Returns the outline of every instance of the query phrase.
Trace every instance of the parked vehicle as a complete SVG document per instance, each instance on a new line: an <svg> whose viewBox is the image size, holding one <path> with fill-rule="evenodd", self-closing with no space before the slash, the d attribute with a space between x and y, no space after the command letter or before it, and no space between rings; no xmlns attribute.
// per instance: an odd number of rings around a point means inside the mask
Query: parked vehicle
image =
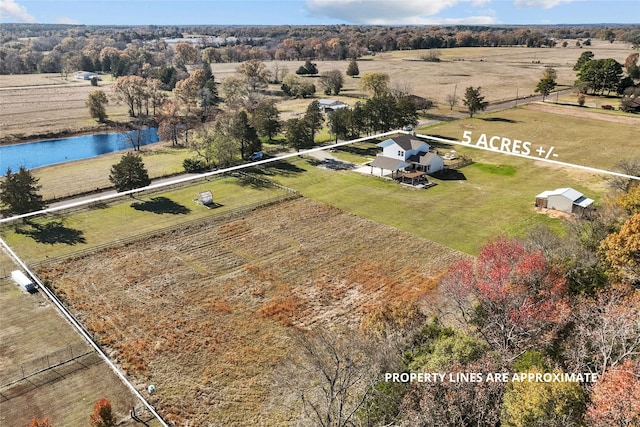
<svg viewBox="0 0 640 427"><path fill-rule="evenodd" d="M12 279L24 290L30 293L36 292L36 288L34 284L31 279L26 276L23 272L19 270L14 270L11 274Z"/></svg>
<svg viewBox="0 0 640 427"><path fill-rule="evenodd" d="M250 162L251 161L255 161L262 160L264 157L264 155L262 151L259 151L254 153L249 157Z"/></svg>
<svg viewBox="0 0 640 427"><path fill-rule="evenodd" d="M601 108L607 110L615 110L615 108L613 106L609 105L602 105Z"/></svg>

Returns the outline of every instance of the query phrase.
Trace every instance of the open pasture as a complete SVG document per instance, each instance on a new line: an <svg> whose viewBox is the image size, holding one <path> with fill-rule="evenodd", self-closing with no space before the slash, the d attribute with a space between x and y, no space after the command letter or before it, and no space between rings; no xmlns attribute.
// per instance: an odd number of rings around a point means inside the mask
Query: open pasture
<svg viewBox="0 0 640 427"><path fill-rule="evenodd" d="M142 388L153 383L158 391L149 398L167 420L179 425L284 425L291 414L280 413L273 394L272 375L286 355L296 350L288 345L288 331L292 326L309 328L341 325L358 326L362 317L386 302L415 300L433 292L438 274L462 254L402 231L382 225L308 199L296 199L258 210L239 218L204 223L196 227L187 227L123 247L112 248L88 257L45 267L40 272L94 336Z"/></svg>
<svg viewBox="0 0 640 427"><path fill-rule="evenodd" d="M66 83L58 84L43 84L43 75L36 74L27 76L4 76L0 81L0 142L14 142L29 138L43 139L65 133L72 134L84 131L94 131L100 127L95 120L90 117L86 102L90 93L96 90L104 90L109 96L111 91L108 85L101 83L99 87L94 87L87 81L70 80ZM112 100L106 109L110 120L127 120L127 106L115 104ZM9 77L20 77L14 80Z"/></svg>
<svg viewBox="0 0 640 427"><path fill-rule="evenodd" d="M488 137L497 136L531 142L531 156L539 156L534 150L541 146L547 151L551 146L558 156L551 159L573 164L614 171L616 163L638 152L640 145L637 139L637 130L640 125L640 117L629 115L622 115L600 110L538 102L511 109L478 115L468 118L435 125L422 129L420 133L449 138L461 141L465 131L470 132L473 145L483 133ZM485 152L473 150L467 154L474 158L482 158ZM515 158L502 155L501 163L509 163ZM553 165L546 165L546 169L558 167ZM559 187L565 186L558 183Z"/></svg>
<svg viewBox="0 0 640 427"><path fill-rule="evenodd" d="M42 187L40 192L45 200L49 200L114 187L109 178L111 166L119 162L126 151L122 151L102 155L88 159L63 163L34 169L33 176L39 179L38 184ZM191 155L188 149L181 147L172 147L168 142L160 142L154 144L143 146L138 153L142 159L151 179L177 174L184 172L183 160Z"/></svg>
<svg viewBox="0 0 640 427"><path fill-rule="evenodd" d="M535 86L540 79L545 66L555 67L557 74L558 89L571 88L576 78L576 73L572 68L583 51L591 50L597 59L611 57L622 63L632 51L630 44L592 41L593 45L580 48L574 46L549 48L504 47L494 48L479 47L469 48L438 49L441 62L426 62L419 59L429 54L430 50L413 50L386 52L364 57L358 60L360 75L371 72L383 72L389 74L392 84L400 83L411 88L412 93L433 100L437 105L430 113L447 116L451 110L446 101L447 96L455 94L461 99L467 86L481 87L486 100L492 103L535 95ZM325 96L334 99L338 99L351 105L367 95L359 89L360 79L346 77L343 91L337 96ZM286 119L302 111L311 100L297 99L280 101L278 107ZM213 72L218 80L235 73L238 63L211 64ZM320 73L334 69L345 72L350 61L315 61ZM273 70L275 62L281 70L285 66L290 73L294 73L304 62L300 61L267 61L267 67ZM316 81L316 98L325 97ZM453 113L465 110L460 100ZM279 85L270 85L270 91L279 91ZM303 78L317 80L317 76Z"/></svg>

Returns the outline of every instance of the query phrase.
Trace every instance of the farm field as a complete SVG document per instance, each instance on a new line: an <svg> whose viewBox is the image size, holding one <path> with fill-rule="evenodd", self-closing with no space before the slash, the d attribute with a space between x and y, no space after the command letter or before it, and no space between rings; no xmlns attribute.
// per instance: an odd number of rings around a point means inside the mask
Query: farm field
<svg viewBox="0 0 640 427"><path fill-rule="evenodd" d="M389 74L391 83L407 83L412 89L412 93L433 100L437 107L429 111L430 114L446 116L465 111L461 100L452 113L445 99L455 91L460 97L467 86L480 87L487 101L493 103L536 95L534 90L545 66L554 67L558 74L558 89L571 88L577 77L572 68L583 51L590 50L595 53L595 58L613 58L622 63L632 51L630 44L594 41L592 46L582 49L574 47L540 48L509 47L493 48L456 48L439 50L441 63L423 62L419 57L430 54L430 50L415 50L386 52L358 59L360 75L370 72L384 72ZM339 96L327 96L352 105L365 95L359 88L360 78L346 78L344 87ZM310 101L302 99L279 101L278 106L284 118L288 118L304 110ZM213 72L218 80L235 73L238 63L211 64ZM349 61L316 61L319 73L335 69L345 72ZM279 68L285 67L292 73L305 63L301 61L279 61ZM269 90L278 91L280 86L270 85ZM319 98L325 97L319 89L315 94ZM267 67L271 69L274 61L266 61Z"/></svg>
<svg viewBox="0 0 640 427"><path fill-rule="evenodd" d="M154 383L157 392L149 398L167 420L183 426L188 420L195 425L273 425L286 422L291 415L277 411L278 391L272 388L273 374L285 356L294 350L288 346L288 332L292 326L317 327L358 326L363 316L387 302L416 300L432 293L439 273L462 254L402 231L381 225L318 202L303 198L278 204L228 221L220 220L182 229L123 247L110 249L89 257L42 268L40 276L50 282L71 309L141 387Z"/></svg>
<svg viewBox="0 0 640 427"><path fill-rule="evenodd" d="M437 105L429 113L444 116L452 114L445 98L456 90L459 96L467 86L481 86L483 95L492 103L532 95L545 66L553 66L558 72L558 89L571 87L576 78L572 68L582 51L591 50L597 59L611 57L622 63L632 51L630 44L605 42L594 40L593 45L582 49L574 47L538 48L507 47L495 48L456 48L439 50L441 63L420 62L420 57L430 52L422 50L388 52L359 59L360 75L383 70L390 75L391 82L408 83L414 94L432 99ZM90 118L85 102L91 90L102 89L109 93L110 78L103 75L104 81L99 88L91 87L89 82L60 79L59 75L35 75L0 76L0 141L9 142L20 139L36 139L63 132L84 132L97 128L96 122ZM351 104L364 97L359 87L360 79L346 77L344 90L335 98ZM282 100L277 104L285 120L303 111L311 100ZM211 64L217 82L235 73L238 63ZM108 118L115 121L128 121L126 107L112 102L107 107ZM345 71L349 61L317 61L319 73L334 69ZM287 68L293 74L303 61L280 61L278 66ZM268 93L280 92L279 85L269 85ZM453 113L465 110L460 102ZM324 96L319 88L315 95L320 99ZM274 61L266 61L267 67L272 69Z"/></svg>
<svg viewBox="0 0 640 427"><path fill-rule="evenodd" d="M105 132L106 128L98 126L95 120L90 117L85 103L90 93L96 90L103 90L109 94L110 90L108 84L102 84L98 87L91 86L89 82L70 79L64 83L43 84L43 75L4 76L0 79L0 142L8 143L30 138L43 139L62 133L73 134L101 129ZM128 120L126 106L120 105L111 102L108 107L109 120L122 121Z"/></svg>
<svg viewBox="0 0 640 427"><path fill-rule="evenodd" d="M42 293L26 294L8 276L15 267L4 253L0 252L1 277L0 282L0 400L0 426L25 426L33 419L49 417L55 426L87 425L94 404L100 397L106 397L111 401L117 420L123 420L123 426L134 426L125 420L135 399L110 369L71 327ZM27 380L20 380L23 376L83 354L83 356L40 374L31 375Z"/></svg>

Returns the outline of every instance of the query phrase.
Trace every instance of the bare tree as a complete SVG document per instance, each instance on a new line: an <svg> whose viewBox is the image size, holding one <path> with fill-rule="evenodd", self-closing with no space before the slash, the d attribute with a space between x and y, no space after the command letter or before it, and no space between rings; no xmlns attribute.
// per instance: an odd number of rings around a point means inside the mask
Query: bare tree
<svg viewBox="0 0 640 427"><path fill-rule="evenodd" d="M278 405L286 404L293 410L301 411L305 421L324 427L338 427L356 425L356 412L362 408L372 390L372 386L379 377L380 363L376 357L378 351L354 331L342 333L325 329L319 329L311 332L299 330L293 334L291 347L293 353L285 364L285 368L279 372L277 393Z"/></svg>
<svg viewBox="0 0 640 427"><path fill-rule="evenodd" d="M450 111L452 111L455 105L456 106L458 104L459 98L455 93L453 94L447 95L446 100L447 103L450 107Z"/></svg>
<svg viewBox="0 0 640 427"><path fill-rule="evenodd" d="M575 328L567 345L567 354L571 365L578 372L594 372L600 375L604 374L609 368L618 366L626 360L637 358L640 354L640 295L630 286L617 285L599 292L595 298L583 298L577 302L574 312L574 318Z"/></svg>
<svg viewBox="0 0 640 427"><path fill-rule="evenodd" d="M640 176L640 158L627 158L618 162L615 167L618 172L632 176ZM616 176L612 176L607 180L610 187L621 192L628 192L630 185L634 182L632 179Z"/></svg>
<svg viewBox="0 0 640 427"><path fill-rule="evenodd" d="M412 94L413 88L412 84L406 80L398 80L393 82L390 88L390 92L396 100L410 96Z"/></svg>

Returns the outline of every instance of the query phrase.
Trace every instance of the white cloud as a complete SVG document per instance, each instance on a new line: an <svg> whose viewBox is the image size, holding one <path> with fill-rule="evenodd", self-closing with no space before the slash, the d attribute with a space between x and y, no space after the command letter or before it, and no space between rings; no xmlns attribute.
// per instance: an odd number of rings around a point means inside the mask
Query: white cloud
<svg viewBox="0 0 640 427"><path fill-rule="evenodd" d="M56 23L59 24L80 24L80 22L74 19L67 17L57 17L56 19Z"/></svg>
<svg viewBox="0 0 640 427"><path fill-rule="evenodd" d="M36 18L28 13L26 7L20 5L13 0L0 0L0 20L4 22L13 22L17 21L22 22L32 23L36 22Z"/></svg>
<svg viewBox="0 0 640 427"><path fill-rule="evenodd" d="M513 4L517 7L542 7L545 9L549 9L564 3L570 3L578 0L515 0Z"/></svg>
<svg viewBox="0 0 640 427"><path fill-rule="evenodd" d="M490 16L467 16L469 17L455 18L441 18L437 17L427 18L417 17L407 18L402 21L401 24L406 25L490 25L498 23L497 18ZM367 23L371 25L388 25L397 24L401 22L390 22L383 19L375 20Z"/></svg>
<svg viewBox="0 0 640 427"><path fill-rule="evenodd" d="M375 24L430 24L436 22L442 24L449 19L431 19L426 17L433 16L446 9L461 3L469 3L473 6L481 6L491 2L490 0L377 0L307 0L307 8L312 15L338 19L350 23ZM459 18L460 23L487 23L488 17L469 17L469 18ZM473 22L466 22L467 19L473 20Z"/></svg>

